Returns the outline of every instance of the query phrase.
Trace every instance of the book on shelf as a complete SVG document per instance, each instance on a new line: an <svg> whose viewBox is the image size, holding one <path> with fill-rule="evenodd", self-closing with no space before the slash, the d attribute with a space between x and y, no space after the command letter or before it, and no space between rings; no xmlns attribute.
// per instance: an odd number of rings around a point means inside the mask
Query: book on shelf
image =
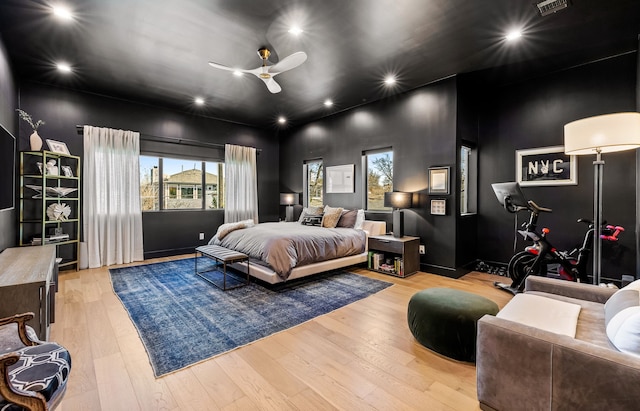
<svg viewBox="0 0 640 411"><path fill-rule="evenodd" d="M54 235L47 237L45 237L44 242L46 244L65 241L69 240L69 234L60 234L58 235ZM34 237L32 240L31 244L34 245L42 245L42 238L40 237Z"/></svg>

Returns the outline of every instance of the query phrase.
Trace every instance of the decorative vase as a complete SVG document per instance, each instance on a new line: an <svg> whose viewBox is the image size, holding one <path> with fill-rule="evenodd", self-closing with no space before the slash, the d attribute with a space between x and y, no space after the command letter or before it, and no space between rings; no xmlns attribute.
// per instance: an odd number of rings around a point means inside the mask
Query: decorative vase
<svg viewBox="0 0 640 411"><path fill-rule="evenodd" d="M42 147L43 143L42 138L38 135L37 131L34 131L30 136L30 147L31 151L40 151Z"/></svg>

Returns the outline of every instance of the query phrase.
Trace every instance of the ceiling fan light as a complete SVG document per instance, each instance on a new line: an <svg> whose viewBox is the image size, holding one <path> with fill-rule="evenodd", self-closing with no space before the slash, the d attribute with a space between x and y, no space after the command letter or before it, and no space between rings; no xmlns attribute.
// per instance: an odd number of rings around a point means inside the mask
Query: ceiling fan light
<svg viewBox="0 0 640 411"><path fill-rule="evenodd" d="M513 41L519 39L522 35L522 34L521 30L517 29L513 29L506 34L505 38L509 41Z"/></svg>
<svg viewBox="0 0 640 411"><path fill-rule="evenodd" d="M203 106L205 102L204 98L200 97L195 97L194 101L196 105Z"/></svg>
<svg viewBox="0 0 640 411"><path fill-rule="evenodd" d="M57 70L63 73L70 73L72 70L71 66L67 63L63 62L60 62L56 64Z"/></svg>
<svg viewBox="0 0 640 411"><path fill-rule="evenodd" d="M333 101L329 99L328 99L324 101L324 105L325 107L329 107L333 106Z"/></svg>
<svg viewBox="0 0 640 411"><path fill-rule="evenodd" d="M304 32L303 31L300 27L296 26L292 26L288 31L291 35L292 34L297 36Z"/></svg>
<svg viewBox="0 0 640 411"><path fill-rule="evenodd" d="M281 124L285 124L287 121L285 117L284 116L280 116L278 119L278 123Z"/></svg>
<svg viewBox="0 0 640 411"><path fill-rule="evenodd" d="M385 84L389 85L393 85L396 81L396 80L395 76L391 75L388 75L384 80Z"/></svg>

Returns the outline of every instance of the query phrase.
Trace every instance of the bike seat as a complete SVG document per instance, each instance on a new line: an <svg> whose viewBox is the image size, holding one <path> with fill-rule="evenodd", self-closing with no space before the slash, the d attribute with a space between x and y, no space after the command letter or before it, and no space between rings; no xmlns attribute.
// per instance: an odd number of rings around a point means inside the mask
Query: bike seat
<svg viewBox="0 0 640 411"><path fill-rule="evenodd" d="M552 212L552 209L548 208L541 207L537 205L534 201L530 200L528 202L529 207L533 209L534 211L539 212Z"/></svg>

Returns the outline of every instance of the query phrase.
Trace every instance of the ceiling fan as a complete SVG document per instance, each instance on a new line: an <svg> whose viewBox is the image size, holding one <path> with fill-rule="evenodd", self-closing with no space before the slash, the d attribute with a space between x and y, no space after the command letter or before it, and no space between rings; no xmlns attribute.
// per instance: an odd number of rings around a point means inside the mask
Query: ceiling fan
<svg viewBox="0 0 640 411"><path fill-rule="evenodd" d="M237 69L229 67L213 62L208 62L212 67L229 71L253 74L259 78L264 82L271 93L278 93L282 90L280 86L274 79L275 76L298 66L305 62L307 58L307 54L303 52L296 52L284 58L277 63L268 67L267 62L271 52L268 48L264 47L258 50L257 52L263 62L262 66L251 70Z"/></svg>

